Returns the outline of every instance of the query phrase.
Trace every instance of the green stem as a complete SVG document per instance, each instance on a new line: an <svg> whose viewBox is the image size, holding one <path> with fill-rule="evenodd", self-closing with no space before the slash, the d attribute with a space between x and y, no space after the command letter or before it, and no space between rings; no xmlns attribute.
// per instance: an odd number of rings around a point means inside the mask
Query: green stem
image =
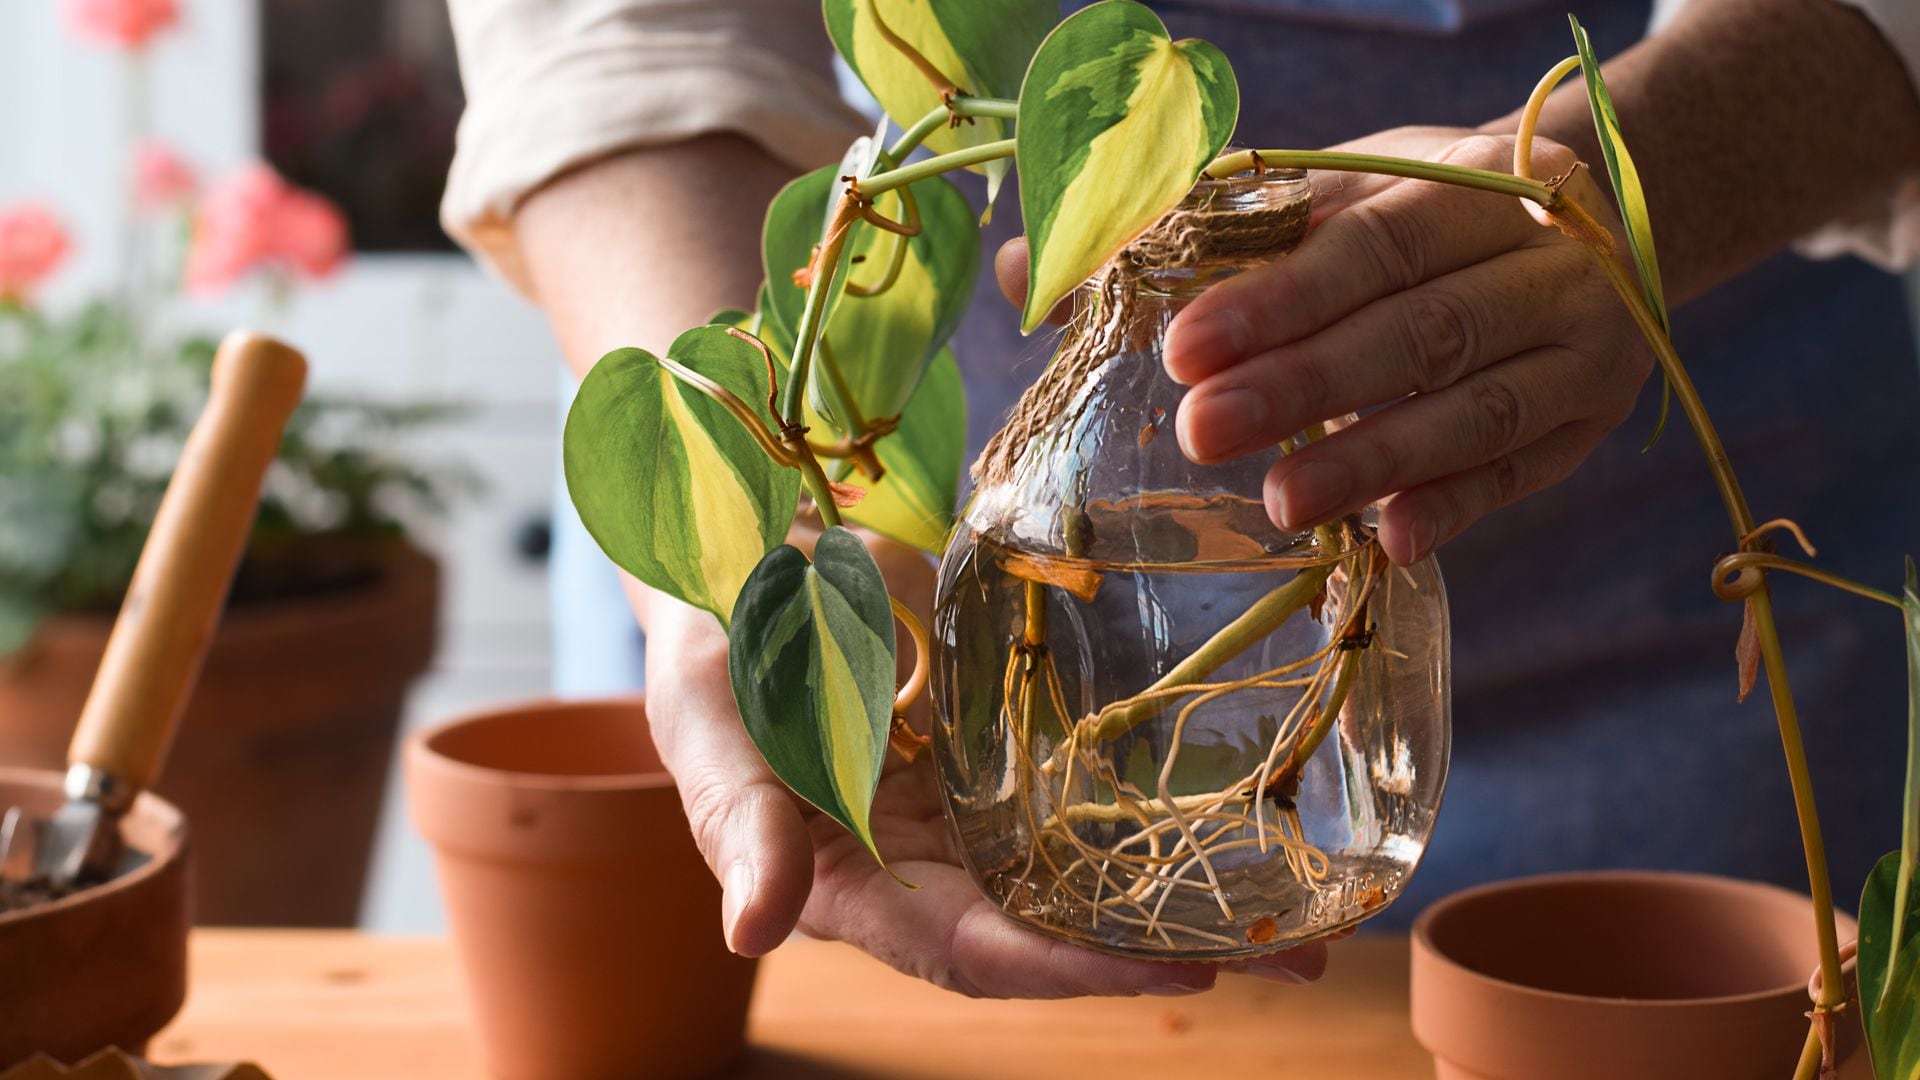
<svg viewBox="0 0 1920 1080"><path fill-rule="evenodd" d="M830 483L811 448L802 437L790 441L786 444L795 456L805 484L825 527L841 526L842 520L832 494Z"/></svg>
<svg viewBox="0 0 1920 1080"><path fill-rule="evenodd" d="M795 334L795 349L788 380L782 392L780 403L781 418L789 425L798 427L804 420L802 402L816 340L822 331L820 326L832 278L838 273L840 256L859 214L859 204L850 195L844 197L811 264L812 277L801 319Z"/></svg>
<svg viewBox="0 0 1920 1080"><path fill-rule="evenodd" d="M889 157L896 161L902 160L935 131L951 122L954 117L976 117L1017 120L1018 102L1010 100L961 96L955 98L950 105L943 104L933 108L906 131L888 150Z"/></svg>
<svg viewBox="0 0 1920 1080"><path fill-rule="evenodd" d="M1208 166L1204 174L1215 178L1231 176L1255 167L1256 158L1267 167L1308 169L1379 174L1446 183L1530 200L1545 206L1558 201L1557 191L1546 183L1499 172L1394 157L1327 151L1306 151L1279 149L1242 150L1222 156Z"/></svg>
<svg viewBox="0 0 1920 1080"><path fill-rule="evenodd" d="M1841 1005L1845 993L1834 918L1830 878L1804 744L1768 588L1764 579L1748 597L1787 765L1808 871L1810 894L1815 912L1822 982L1817 1006L1827 1010ZM1627 278L1624 268L1610 254L1590 244L1587 249L1601 267L1651 347L1706 457L1738 541L1753 533L1755 523L1725 449L1685 367L1638 285ZM1568 199L1565 205L1580 214L1577 204Z"/></svg>
<svg viewBox="0 0 1920 1080"><path fill-rule="evenodd" d="M1015 100L965 96L954 98L953 110L957 115L1001 119L1018 120L1019 103Z"/></svg>
<svg viewBox="0 0 1920 1080"><path fill-rule="evenodd" d="M876 174L858 183L858 190L862 196L871 197L906 185L951 171L1015 155L1015 140L1010 138L965 148L936 156L908 165Z"/></svg>
<svg viewBox="0 0 1920 1080"><path fill-rule="evenodd" d="M1293 615L1310 604L1334 569L1331 564L1300 569L1291 579L1269 592L1144 691L1143 695L1201 681L1255 643L1269 635ZM1095 725L1092 736L1100 741L1117 737L1162 711L1163 703L1156 698L1146 698L1107 714Z"/></svg>

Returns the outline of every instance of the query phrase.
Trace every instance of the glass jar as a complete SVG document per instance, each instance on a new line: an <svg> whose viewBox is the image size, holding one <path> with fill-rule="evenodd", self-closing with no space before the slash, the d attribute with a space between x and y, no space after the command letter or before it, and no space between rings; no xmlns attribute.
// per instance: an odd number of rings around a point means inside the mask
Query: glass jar
<svg viewBox="0 0 1920 1080"><path fill-rule="evenodd" d="M1421 857L1440 802L1449 748L1449 635L1444 588L1433 560L1395 569L1375 542L1372 510L1304 533L1279 530L1263 510L1263 478L1276 457L1321 434L1307 431L1272 450L1209 466L1187 461L1170 429L1184 389L1164 373L1161 344L1170 319L1209 283L1289 250L1305 231L1309 193L1302 173L1268 171L1261 176L1202 182L1183 204L1082 288L1059 352L976 467L976 488L943 559L933 634L936 764L957 846L977 885L1010 915L1036 930L1108 952L1166 959L1219 959L1280 949L1362 921L1401 893Z"/></svg>

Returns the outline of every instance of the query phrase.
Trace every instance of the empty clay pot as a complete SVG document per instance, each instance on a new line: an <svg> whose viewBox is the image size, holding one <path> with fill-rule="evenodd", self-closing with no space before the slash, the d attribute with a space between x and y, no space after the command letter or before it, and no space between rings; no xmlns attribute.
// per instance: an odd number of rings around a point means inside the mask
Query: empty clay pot
<svg viewBox="0 0 1920 1080"><path fill-rule="evenodd" d="M140 865L107 883L55 901L0 916L0 1071L38 1052L73 1064L110 1045L141 1054L149 1038L172 1018L184 1000L191 889L185 820L177 809L155 796L143 793L121 823L129 848L147 857ZM54 812L65 799L58 773L0 767L0 809L19 805L40 816Z"/></svg>
<svg viewBox="0 0 1920 1080"><path fill-rule="evenodd" d="M755 964L727 950L720 923L720 892L690 835L676 790L652 746L641 699L531 704L461 720L411 738L406 751L407 790L414 823L435 848L439 878L489 1070L504 1078L680 1077L704 1074L725 1064L742 1050Z"/></svg>
<svg viewBox="0 0 1920 1080"><path fill-rule="evenodd" d="M1412 1012L1415 1035L1435 1055L1438 1080L1703 1080L1773 1080L1792 1075L1807 1033L1808 977L1819 963L1809 898L1769 885L1701 875L1652 872L1596 872L1526 878L1475 888L1442 900L1423 913L1413 929ZM1840 1023L1844 1077L1872 1077L1853 1008ZM1858 933L1854 920L1841 915L1838 928L1843 944Z"/></svg>

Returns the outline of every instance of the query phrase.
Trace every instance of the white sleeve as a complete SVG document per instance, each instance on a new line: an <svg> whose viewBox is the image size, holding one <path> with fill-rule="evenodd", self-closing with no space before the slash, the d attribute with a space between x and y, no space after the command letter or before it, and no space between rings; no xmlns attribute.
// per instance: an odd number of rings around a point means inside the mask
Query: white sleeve
<svg viewBox="0 0 1920 1080"><path fill-rule="evenodd" d="M1812 257L1825 258L1855 255L1885 269L1897 271L1920 264L1920 175L1911 174L1895 179L1853 205L1839 209L1826 224L1794 243L1795 250ZM1832 0L1858 10L1875 25L1902 62L1916 90L1920 92L1920 0ZM1655 0L1651 30L1659 31L1693 0Z"/></svg>
<svg viewBox="0 0 1920 1080"><path fill-rule="evenodd" d="M523 291L527 283L512 236L512 215L524 197L567 170L624 149L665 144L720 131L741 133L798 169L833 162L868 125L840 97L817 4L785 0L449 0L467 99L441 213L447 231Z"/></svg>

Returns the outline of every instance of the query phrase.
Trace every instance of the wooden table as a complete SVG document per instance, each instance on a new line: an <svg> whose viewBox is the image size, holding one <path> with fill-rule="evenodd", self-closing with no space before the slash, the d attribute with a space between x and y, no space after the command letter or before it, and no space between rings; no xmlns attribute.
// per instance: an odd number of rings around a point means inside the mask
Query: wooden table
<svg viewBox="0 0 1920 1080"><path fill-rule="evenodd" d="M1245 977L1223 977L1216 991L1199 997L1026 1002L971 1001L900 975L846 946L795 939L763 962L752 1013L750 1054L731 1077L947 1080L1108 1077L1325 1078L1329 1080L1397 1080L1432 1077L1431 1061L1409 1034L1407 1019L1407 943L1403 937L1377 935L1339 944L1327 977L1311 987L1291 987ZM349 932L201 930L192 941L192 991L184 1012L149 1050L158 1062L255 1060L279 1080L427 1080L482 1077L450 944L440 939L378 938Z"/></svg>

